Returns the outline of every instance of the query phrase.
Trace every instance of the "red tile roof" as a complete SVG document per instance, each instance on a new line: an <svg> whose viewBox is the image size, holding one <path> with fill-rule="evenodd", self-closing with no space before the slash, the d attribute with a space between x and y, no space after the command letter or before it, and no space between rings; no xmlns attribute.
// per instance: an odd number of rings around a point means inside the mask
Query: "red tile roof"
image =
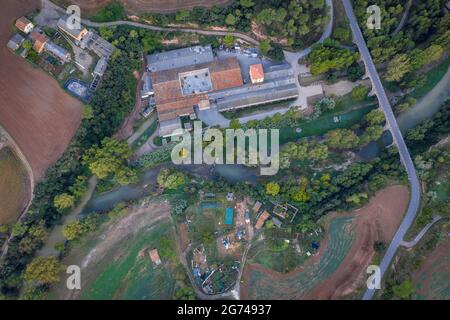
<svg viewBox="0 0 450 320"><path fill-rule="evenodd" d="M154 249L149 252L150 258L155 264L160 264L161 262L157 249Z"/></svg>
<svg viewBox="0 0 450 320"><path fill-rule="evenodd" d="M39 33L39 32L34 31L31 33L31 37L34 42L33 48L36 52L40 53L44 48L45 43L49 40L47 36L44 34Z"/></svg>
<svg viewBox="0 0 450 320"><path fill-rule="evenodd" d="M262 64L252 64L254 65L250 65L250 69L249 72L252 82L260 82L264 80L264 72Z"/></svg>
<svg viewBox="0 0 450 320"><path fill-rule="evenodd" d="M187 96L183 96L181 89L179 78L180 73L206 68L210 70L210 76L214 91L244 85L238 60L234 57L195 65L151 73L152 83L154 89L154 93L158 116L161 121L173 119L179 116L194 113L193 106L198 105L200 101L208 99L207 93L196 94Z"/></svg>
<svg viewBox="0 0 450 320"><path fill-rule="evenodd" d="M25 28L31 23L31 21L24 17L20 17L22 18L17 19L15 25L17 28L23 32L25 32Z"/></svg>
<svg viewBox="0 0 450 320"><path fill-rule="evenodd" d="M258 218L257 222L255 226L256 229L260 229L264 224L265 222L269 217L269 213L267 211L263 211L259 218Z"/></svg>

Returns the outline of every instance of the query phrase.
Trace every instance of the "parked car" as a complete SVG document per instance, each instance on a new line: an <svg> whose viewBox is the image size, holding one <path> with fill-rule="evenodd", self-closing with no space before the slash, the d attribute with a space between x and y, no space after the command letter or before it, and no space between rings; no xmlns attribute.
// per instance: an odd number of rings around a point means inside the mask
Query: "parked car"
<svg viewBox="0 0 450 320"><path fill-rule="evenodd" d="M149 117L153 112L156 109L153 107L147 107L141 112L141 116L145 118Z"/></svg>

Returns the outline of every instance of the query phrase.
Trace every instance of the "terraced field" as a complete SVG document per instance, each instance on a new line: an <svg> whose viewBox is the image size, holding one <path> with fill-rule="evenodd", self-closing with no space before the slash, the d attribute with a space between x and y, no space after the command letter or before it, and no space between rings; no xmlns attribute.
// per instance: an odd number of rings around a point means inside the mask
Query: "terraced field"
<svg viewBox="0 0 450 320"><path fill-rule="evenodd" d="M287 274L282 274L265 268L259 265L248 265L246 272L246 280L243 298L250 299L297 299L304 295L316 285L332 274L340 266L350 249L354 239L354 233L351 228L352 217L336 217L329 222L328 235L327 243L323 252L319 253L322 258L317 261L313 258L303 266Z"/></svg>

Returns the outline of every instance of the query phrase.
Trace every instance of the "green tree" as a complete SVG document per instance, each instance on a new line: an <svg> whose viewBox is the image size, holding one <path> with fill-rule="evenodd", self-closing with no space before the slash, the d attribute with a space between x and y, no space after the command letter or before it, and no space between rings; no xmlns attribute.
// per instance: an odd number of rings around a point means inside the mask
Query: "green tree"
<svg viewBox="0 0 450 320"><path fill-rule="evenodd" d="M367 114L365 115L365 119L370 126L381 124L385 121L385 117L383 111L382 111L378 109L374 109Z"/></svg>
<svg viewBox="0 0 450 320"><path fill-rule="evenodd" d="M185 176L182 172L172 169L167 169L165 168L160 171L157 177L157 181L160 186L164 188L171 189L175 189L183 185L185 182L186 177Z"/></svg>
<svg viewBox="0 0 450 320"><path fill-rule="evenodd" d="M337 149L347 149L356 147L359 143L359 138L352 130L346 129L336 129L329 131L326 135L327 143L329 147Z"/></svg>
<svg viewBox="0 0 450 320"><path fill-rule="evenodd" d="M253 0L240 0L240 5L243 7L248 8L250 8L255 5L254 4Z"/></svg>
<svg viewBox="0 0 450 320"><path fill-rule="evenodd" d="M367 96L368 92L368 88L366 86L362 85L358 85L352 89L351 94L352 98L358 101L360 101L364 100Z"/></svg>
<svg viewBox="0 0 450 320"><path fill-rule="evenodd" d="M108 137L102 140L101 147L94 147L87 150L83 157L83 162L88 166L92 173L96 175L98 178L102 179L106 178L109 174L117 172L125 166L127 159L131 156L132 152L126 142L122 142Z"/></svg>
<svg viewBox="0 0 450 320"><path fill-rule="evenodd" d="M415 291L412 283L410 279L406 279L408 280L405 280L399 285L393 287L393 292L396 297L400 299L409 299L411 296Z"/></svg>
<svg viewBox="0 0 450 320"><path fill-rule="evenodd" d="M350 38L350 31L346 28L337 27L334 31L333 36L338 40L342 42L348 41Z"/></svg>
<svg viewBox="0 0 450 320"><path fill-rule="evenodd" d="M387 81L393 81L397 82L401 81L406 74L411 71L411 65L409 57L405 54L398 54L388 63L385 77Z"/></svg>
<svg viewBox="0 0 450 320"><path fill-rule="evenodd" d="M444 52L444 50L442 46L435 44L433 44L424 50L425 63L430 63L434 62L438 60L443 56Z"/></svg>
<svg viewBox="0 0 450 320"><path fill-rule="evenodd" d="M29 50L32 48L32 43L31 41L27 39L27 40L24 41L22 45L24 49Z"/></svg>
<svg viewBox="0 0 450 320"><path fill-rule="evenodd" d="M271 25L272 22L276 14L275 10L271 8L266 8L262 10L261 10L257 16L256 19L258 22L267 26Z"/></svg>
<svg viewBox="0 0 450 320"><path fill-rule="evenodd" d="M63 193L54 197L53 203L54 207L58 209L59 210L64 210L73 207L73 206L75 202L75 198L74 196L67 193Z"/></svg>
<svg viewBox="0 0 450 320"><path fill-rule="evenodd" d="M223 39L223 42L224 46L228 47L232 47L234 45L235 41L235 40L234 36L230 35L225 35Z"/></svg>
<svg viewBox="0 0 450 320"><path fill-rule="evenodd" d="M280 187L278 183L274 182L270 182L266 184L266 194L273 196L275 196L279 193L280 189Z"/></svg>
<svg viewBox="0 0 450 320"><path fill-rule="evenodd" d="M38 256L29 263L26 268L24 275L25 280L29 282L33 282L41 284L50 284L55 283L59 281L59 277L58 275L61 270L61 266L55 257L51 256L47 257L42 256Z"/></svg>
<svg viewBox="0 0 450 320"><path fill-rule="evenodd" d="M192 287L190 287L184 286L186 287L182 287L176 291L175 296L176 299L181 300L194 300L195 298L195 293Z"/></svg>
<svg viewBox="0 0 450 320"><path fill-rule="evenodd" d="M229 128L232 129L236 130L239 129L241 126L239 120L240 119L235 118L237 119L233 119L230 121Z"/></svg>
<svg viewBox="0 0 450 320"><path fill-rule="evenodd" d="M228 14L225 20L225 23L230 26L234 26L236 22L236 19L234 15L230 13L231 14Z"/></svg>
<svg viewBox="0 0 450 320"><path fill-rule="evenodd" d="M84 120L89 120L93 118L94 117L93 110L92 106L88 105L86 105L83 107L82 118Z"/></svg>
<svg viewBox="0 0 450 320"><path fill-rule="evenodd" d="M327 145L323 144L318 144L314 146L308 151L308 158L312 161L320 161L325 160L328 158L329 154Z"/></svg>
<svg viewBox="0 0 450 320"><path fill-rule="evenodd" d="M268 39L264 39L260 41L260 45L259 47L261 54L266 55L268 54L271 49L270 41Z"/></svg>

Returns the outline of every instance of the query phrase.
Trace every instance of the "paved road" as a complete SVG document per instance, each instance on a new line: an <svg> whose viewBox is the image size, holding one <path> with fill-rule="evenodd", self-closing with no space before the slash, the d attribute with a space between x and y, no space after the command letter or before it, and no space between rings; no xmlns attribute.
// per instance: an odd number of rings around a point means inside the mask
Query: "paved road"
<svg viewBox="0 0 450 320"><path fill-rule="evenodd" d="M406 214L385 254L380 264L381 276L384 275L390 264L407 231L413 222L420 207L420 183L413 163L408 150L401 133L389 102L366 44L361 31L358 25L350 0L342 0L346 14L349 20L354 39L358 47L365 64L368 73L381 106L385 114L386 120L392 134L394 142L397 146L400 155L401 161L404 166L407 173L410 184L411 191L410 196L410 202ZM368 288L363 297L364 300L370 300L376 291Z"/></svg>
<svg viewBox="0 0 450 320"><path fill-rule="evenodd" d="M438 216L440 215L433 217L432 221L425 226L417 235L413 240L408 242L404 241L401 242L400 245L407 248L411 248L415 246L421 239L425 234L434 224L442 219L442 216Z"/></svg>

